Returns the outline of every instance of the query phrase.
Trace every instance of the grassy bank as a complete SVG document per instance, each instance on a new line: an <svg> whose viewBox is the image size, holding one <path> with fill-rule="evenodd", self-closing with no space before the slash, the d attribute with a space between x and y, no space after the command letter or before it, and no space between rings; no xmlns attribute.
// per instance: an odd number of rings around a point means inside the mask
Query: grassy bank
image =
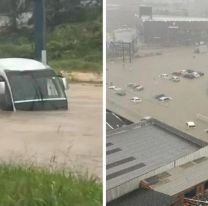
<svg viewBox="0 0 208 206"><path fill-rule="evenodd" d="M82 176L75 176L68 172L51 172L45 169L40 169L32 167L15 166L3 164L4 165L0 165L0 206L65 206L102 206L102 188L101 183L99 183L93 178L89 178Z"/></svg>
<svg viewBox="0 0 208 206"><path fill-rule="evenodd" d="M67 72L89 72L102 73L102 64L98 62L90 62L83 59L78 59L79 58L75 59L67 59L53 60L49 60L48 64L53 68L58 71L63 70Z"/></svg>

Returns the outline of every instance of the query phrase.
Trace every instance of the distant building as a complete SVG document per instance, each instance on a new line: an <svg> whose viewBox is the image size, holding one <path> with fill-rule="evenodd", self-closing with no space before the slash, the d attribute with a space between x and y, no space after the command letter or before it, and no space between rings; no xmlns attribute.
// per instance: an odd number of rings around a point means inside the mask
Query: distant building
<svg viewBox="0 0 208 206"><path fill-rule="evenodd" d="M157 16L153 16L153 18L152 19L148 18L140 18L139 23L138 29L140 34L140 38L142 38L145 44L156 44L164 46L167 45L167 46L178 45L192 45L196 43L197 42L203 41L204 42L208 42L208 18L200 18L192 17L194 18L186 17L181 17Z"/></svg>

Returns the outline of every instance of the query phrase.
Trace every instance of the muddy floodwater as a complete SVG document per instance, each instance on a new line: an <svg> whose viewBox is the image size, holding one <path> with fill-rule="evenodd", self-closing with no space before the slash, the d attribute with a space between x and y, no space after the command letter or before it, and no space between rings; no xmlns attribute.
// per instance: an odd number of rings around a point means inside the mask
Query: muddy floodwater
<svg viewBox="0 0 208 206"><path fill-rule="evenodd" d="M91 85L72 84L68 94L69 98L69 111L32 112L0 112L0 123L1 127L0 136L0 159L4 161L27 162L31 164L45 165L47 166L72 168L77 171L86 172L101 177L102 165L102 90L101 86Z"/></svg>
<svg viewBox="0 0 208 206"><path fill-rule="evenodd" d="M193 48L189 47L187 48L173 48L156 50L163 55L159 55L139 58L134 58L131 64L127 60L124 64L119 60L109 61L107 65L107 85L112 84L125 90L126 92L126 96L120 96L116 95L114 90L110 89L107 89L107 108L135 122L145 116L151 116L193 135L198 138L208 141L208 135L205 131L208 127L208 54L193 54ZM174 82L167 79L160 78L159 75L164 73L169 74L176 71L184 70L187 69L204 72L205 75L196 79L187 79L181 78L181 82ZM136 83L144 86L144 90L140 92L136 92L127 86L128 83ZM153 97L159 94L164 94L173 98L173 99L168 102L160 102ZM132 96L137 96L142 98L142 102L137 104L130 101ZM185 123L188 121L194 121L196 125L196 128L187 128Z"/></svg>

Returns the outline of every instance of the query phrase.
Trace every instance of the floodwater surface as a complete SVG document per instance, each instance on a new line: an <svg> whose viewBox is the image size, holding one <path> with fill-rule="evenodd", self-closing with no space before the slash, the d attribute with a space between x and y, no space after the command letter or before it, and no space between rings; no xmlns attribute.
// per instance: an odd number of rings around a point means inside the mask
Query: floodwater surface
<svg viewBox="0 0 208 206"><path fill-rule="evenodd" d="M185 48L178 48L160 49L161 55L153 56L149 57L135 58L131 64L126 62L124 65L120 60L108 62L107 67L107 83L108 85L112 84L126 90L127 96L119 96L115 94L115 90L107 89L107 109L117 113L122 116L132 121L136 122L144 116L151 116L193 135L198 138L208 141L208 135L205 131L208 127L208 54L194 54L192 46ZM164 73L169 74L176 71L184 70L187 69L204 72L205 75L194 80L181 78L181 82L174 82L167 79L160 78L159 75ZM127 86L128 83L136 83L144 86L144 90L140 92L136 92ZM173 98L173 99L167 102L160 102L153 97L159 94L164 94ZM142 102L137 104L130 101L132 96L137 96L142 98ZM186 123L188 121L194 121L196 124L196 128L187 128Z"/></svg>
<svg viewBox="0 0 208 206"><path fill-rule="evenodd" d="M73 168L73 170L94 175L101 177L102 165L102 89L100 86L90 85L72 84L69 93L69 111L33 112L24 112L20 111L16 112L0 112L0 123L1 127L0 136L0 160L3 161L25 162L30 164L56 167L61 168Z"/></svg>

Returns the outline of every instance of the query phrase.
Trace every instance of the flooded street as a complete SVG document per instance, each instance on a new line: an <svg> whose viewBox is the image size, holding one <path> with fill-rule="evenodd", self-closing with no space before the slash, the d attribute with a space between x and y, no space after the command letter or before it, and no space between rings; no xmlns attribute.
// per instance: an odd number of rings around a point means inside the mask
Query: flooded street
<svg viewBox="0 0 208 206"><path fill-rule="evenodd" d="M34 112L1 112L0 117L1 132L0 139L0 159L3 161L28 162L30 164L63 167L68 167L72 168L76 171L86 172L101 177L102 165L102 87L100 86L85 84L72 84L69 93L69 111Z"/></svg>
<svg viewBox="0 0 208 206"><path fill-rule="evenodd" d="M152 116L175 127L206 141L208 141L208 135L204 130L208 128L208 111L207 107L208 103L208 54L193 54L193 48L179 48L161 49L157 51L161 51L163 55L147 57L133 59L132 64L128 63L126 58L126 63L124 64L120 61L108 62L107 69L107 82L108 86L111 82L116 86L126 90L127 94L126 96L119 96L115 94L115 90L107 89L107 109L113 111L126 118L135 122L145 116ZM205 75L197 79L189 79L181 78L181 81L177 83L169 80L160 78L159 75L164 73L169 74L184 69L189 69L204 72ZM144 85L144 91L138 92L133 91L133 89L127 87L127 83L134 83ZM173 100L166 102L160 102L153 97L159 94L164 94L173 98ZM134 96L142 97L142 102L138 104L130 102L130 98ZM186 121L194 121L197 127L188 129L186 125Z"/></svg>

